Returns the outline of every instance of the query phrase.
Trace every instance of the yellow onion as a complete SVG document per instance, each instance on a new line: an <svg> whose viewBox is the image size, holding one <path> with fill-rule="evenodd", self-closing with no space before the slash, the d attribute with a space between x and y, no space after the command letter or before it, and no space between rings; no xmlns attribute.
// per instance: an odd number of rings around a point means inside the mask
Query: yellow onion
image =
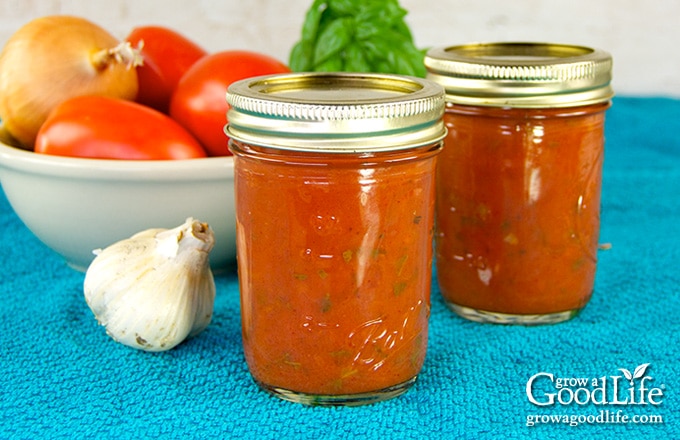
<svg viewBox="0 0 680 440"><path fill-rule="evenodd" d="M27 23L11 36L0 54L0 118L2 122L0 129L0 139L28 149L32 149L38 130L52 109L68 98L84 95L100 95L131 100L137 96L138 82L135 67L141 63L141 54L128 43L120 41L101 27L83 18L64 15L54 15L35 19Z"/></svg>

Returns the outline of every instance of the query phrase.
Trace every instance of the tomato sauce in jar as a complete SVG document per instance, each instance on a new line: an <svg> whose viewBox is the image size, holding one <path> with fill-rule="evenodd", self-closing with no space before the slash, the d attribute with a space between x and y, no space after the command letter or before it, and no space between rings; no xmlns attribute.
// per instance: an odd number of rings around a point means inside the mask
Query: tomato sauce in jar
<svg viewBox="0 0 680 440"><path fill-rule="evenodd" d="M450 308L467 319L482 322L514 324L539 324L560 322L572 318L589 302L594 286L598 248L605 112L610 104L611 57L605 52L578 46L531 43L495 43L432 49L426 58L430 78L444 86L447 96L447 106L444 118L448 131L443 152L439 159L437 189L436 271L440 291Z"/></svg>
<svg viewBox="0 0 680 440"><path fill-rule="evenodd" d="M336 405L366 404L400 395L412 385L424 362L428 337L436 164L445 130L442 120L444 106L443 89L432 82L403 77L359 74L287 74L242 81L231 87L228 96L231 106L227 130L235 162L237 240L243 343L248 368L259 387L281 398L305 404Z"/></svg>

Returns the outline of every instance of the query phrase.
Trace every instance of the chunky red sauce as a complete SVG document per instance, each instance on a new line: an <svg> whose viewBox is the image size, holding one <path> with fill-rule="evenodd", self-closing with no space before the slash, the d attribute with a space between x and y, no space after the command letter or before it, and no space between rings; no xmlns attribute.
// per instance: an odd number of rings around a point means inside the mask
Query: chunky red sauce
<svg viewBox="0 0 680 440"><path fill-rule="evenodd" d="M352 154L313 154L275 152L232 141L236 164L237 235L242 312L243 345L247 362L254 379L266 388L277 388L314 395L338 395L366 393L391 387L413 379L422 367L426 353L432 254L435 179L435 159L439 149L432 146L402 153L383 153L362 157Z"/></svg>
<svg viewBox="0 0 680 440"><path fill-rule="evenodd" d="M510 314L548 314L581 309L589 301L593 288L597 257L603 139L604 112L609 103L568 109L503 109L449 105L445 117L448 133L439 162L436 263L438 280L443 295L449 303L478 310Z"/></svg>

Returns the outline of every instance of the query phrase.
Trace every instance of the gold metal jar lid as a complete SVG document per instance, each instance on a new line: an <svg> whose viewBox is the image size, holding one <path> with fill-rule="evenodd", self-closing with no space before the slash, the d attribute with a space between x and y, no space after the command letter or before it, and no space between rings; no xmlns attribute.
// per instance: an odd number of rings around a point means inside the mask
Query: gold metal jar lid
<svg viewBox="0 0 680 440"><path fill-rule="evenodd" d="M543 107L566 107L592 104L610 100L614 94L610 84L612 77L612 56L607 52L582 46L545 43L519 42L469 44L429 50L425 58L425 64L428 71L427 78L440 84L445 88L448 102L471 105L532 108Z"/></svg>
<svg viewBox="0 0 680 440"><path fill-rule="evenodd" d="M291 73L257 77L235 82L228 89L227 98L230 108L227 114L228 123L224 130L229 137L245 143L287 150L341 153L373 152L406 149L440 141L446 133L442 120L445 104L444 91L440 85L424 79L395 75L359 73Z"/></svg>

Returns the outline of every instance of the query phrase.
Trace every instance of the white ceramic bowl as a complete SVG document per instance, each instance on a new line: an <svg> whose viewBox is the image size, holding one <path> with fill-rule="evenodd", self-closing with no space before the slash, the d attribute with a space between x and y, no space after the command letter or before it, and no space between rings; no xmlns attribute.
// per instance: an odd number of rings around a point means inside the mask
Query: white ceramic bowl
<svg viewBox="0 0 680 440"><path fill-rule="evenodd" d="M170 161L139 161L86 159L43 155L0 144L0 182L8 200L18 216L32 233L47 246L61 255L69 265L79 270L85 270L93 258L93 251L149 228L170 228L180 225L189 217L208 223L215 232L215 246L210 256L211 265L216 271L234 264L235 258L235 228L233 170L233 157L223 157Z"/></svg>

